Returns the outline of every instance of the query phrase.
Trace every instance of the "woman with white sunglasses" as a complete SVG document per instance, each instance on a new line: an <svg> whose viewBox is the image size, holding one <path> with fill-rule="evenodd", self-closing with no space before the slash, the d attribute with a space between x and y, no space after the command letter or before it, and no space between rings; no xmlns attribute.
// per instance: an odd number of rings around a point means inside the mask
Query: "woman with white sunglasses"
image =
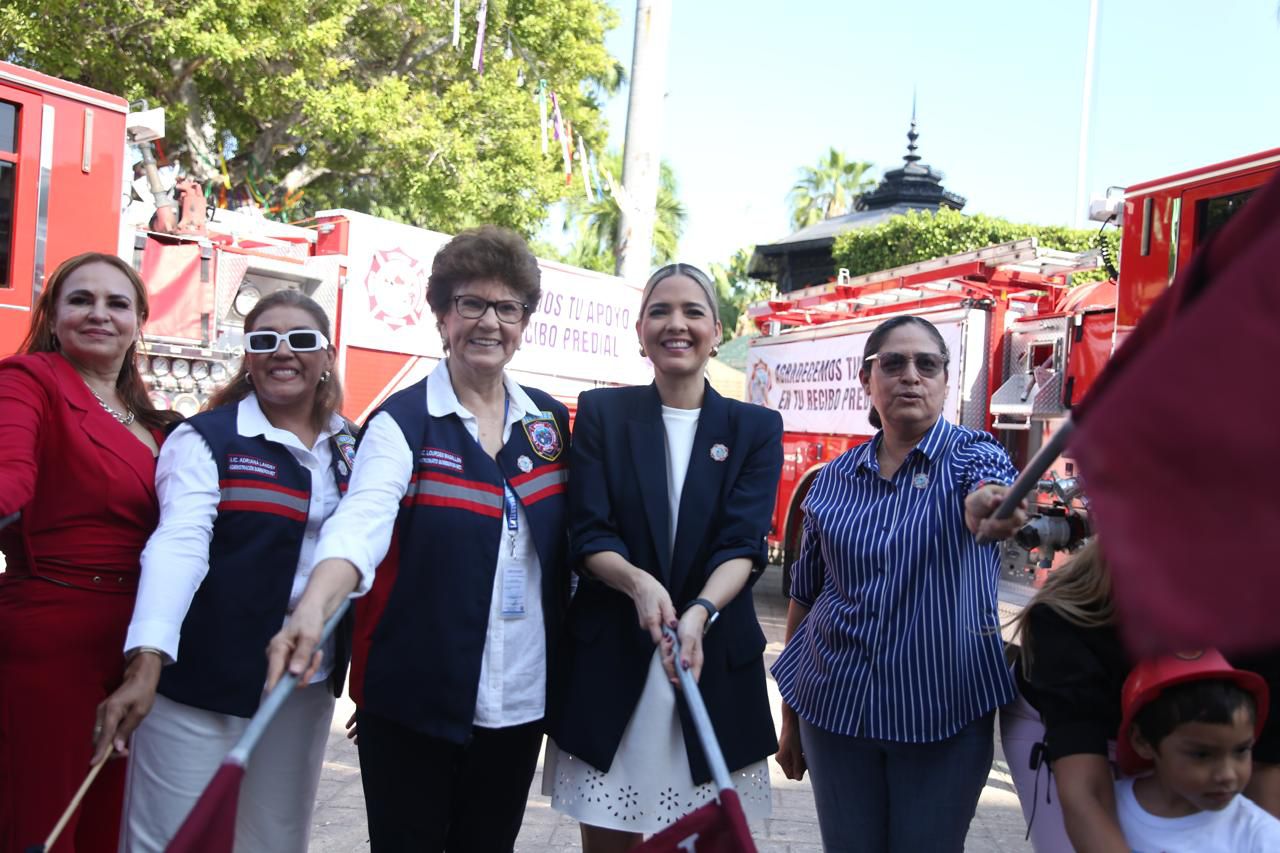
<svg viewBox="0 0 1280 853"><path fill-rule="evenodd" d="M100 709L99 750L111 744L130 755L121 850L159 851L165 848L261 702L267 671L265 649L296 604L310 576L319 528L338 506L354 460L355 437L338 411L343 396L333 366L328 319L319 304L295 291L283 290L264 297L245 318L245 360L231 382L211 399L206 411L186 421L166 440L156 470L161 522L143 552L140 588L126 642L126 656L142 662ZM260 742L241 788L236 823L236 851L306 851L312 811L335 700L345 676L349 630L326 648L319 671L290 697Z"/></svg>

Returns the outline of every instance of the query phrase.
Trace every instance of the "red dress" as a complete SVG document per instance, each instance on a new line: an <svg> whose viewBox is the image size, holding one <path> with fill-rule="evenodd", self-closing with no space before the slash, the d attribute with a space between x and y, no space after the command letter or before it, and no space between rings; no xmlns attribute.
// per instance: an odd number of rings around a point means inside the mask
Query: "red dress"
<svg viewBox="0 0 1280 853"><path fill-rule="evenodd" d="M155 461L150 450L102 408L72 366L58 354L44 353L0 360L0 519L20 510L21 519L0 532L7 568L0 576L0 853L17 853L44 840L90 768L96 707L123 679L123 646L137 587L140 554L159 517L154 482ZM52 850L57 853L114 852L118 843L125 761L109 761Z"/></svg>

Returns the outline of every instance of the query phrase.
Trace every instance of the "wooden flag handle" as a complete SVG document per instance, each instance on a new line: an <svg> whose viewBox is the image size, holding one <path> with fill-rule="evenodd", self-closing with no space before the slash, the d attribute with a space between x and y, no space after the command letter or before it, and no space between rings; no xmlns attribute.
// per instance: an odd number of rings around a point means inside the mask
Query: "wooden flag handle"
<svg viewBox="0 0 1280 853"><path fill-rule="evenodd" d="M43 847L46 851L52 848L58 837L80 804L94 780L113 754L114 750L108 750L100 760L92 767L87 776L54 827L52 831L45 841Z"/></svg>

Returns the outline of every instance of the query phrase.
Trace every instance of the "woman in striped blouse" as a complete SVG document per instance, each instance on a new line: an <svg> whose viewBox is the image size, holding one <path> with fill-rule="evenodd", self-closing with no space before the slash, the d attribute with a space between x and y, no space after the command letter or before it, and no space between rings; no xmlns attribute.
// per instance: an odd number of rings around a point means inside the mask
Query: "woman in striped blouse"
<svg viewBox="0 0 1280 853"><path fill-rule="evenodd" d="M841 455L820 472L804 502L804 539L793 570L786 648L772 670L784 700L779 764L791 779L811 770L824 846L829 851L960 851L992 760L994 710L1014 696L1014 686L1004 661L997 612L998 556L996 546L979 542L1005 538L1026 521L1021 510L1005 522L990 518L1016 473L1005 451L990 434L951 424L941 416L948 389L948 348L938 329L922 318L902 315L880 324L867 341L859 377L873 404L872 424L881 428L872 440Z"/></svg>

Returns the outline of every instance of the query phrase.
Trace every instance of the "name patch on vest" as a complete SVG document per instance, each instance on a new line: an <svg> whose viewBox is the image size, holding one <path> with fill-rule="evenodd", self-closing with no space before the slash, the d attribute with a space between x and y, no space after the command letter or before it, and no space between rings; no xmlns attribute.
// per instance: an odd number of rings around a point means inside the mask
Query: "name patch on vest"
<svg viewBox="0 0 1280 853"><path fill-rule="evenodd" d="M532 448L538 456L548 461L555 461L562 452L563 445L556 421L552 413L543 411L533 415L525 416L522 420L522 425Z"/></svg>
<svg viewBox="0 0 1280 853"><path fill-rule="evenodd" d="M240 454L229 454L228 459L228 470L234 472L252 473L277 479L278 475L277 466L273 463L257 457Z"/></svg>
<svg viewBox="0 0 1280 853"><path fill-rule="evenodd" d="M425 447L420 450L420 464L458 472L463 470L462 460L461 456L439 448Z"/></svg>

